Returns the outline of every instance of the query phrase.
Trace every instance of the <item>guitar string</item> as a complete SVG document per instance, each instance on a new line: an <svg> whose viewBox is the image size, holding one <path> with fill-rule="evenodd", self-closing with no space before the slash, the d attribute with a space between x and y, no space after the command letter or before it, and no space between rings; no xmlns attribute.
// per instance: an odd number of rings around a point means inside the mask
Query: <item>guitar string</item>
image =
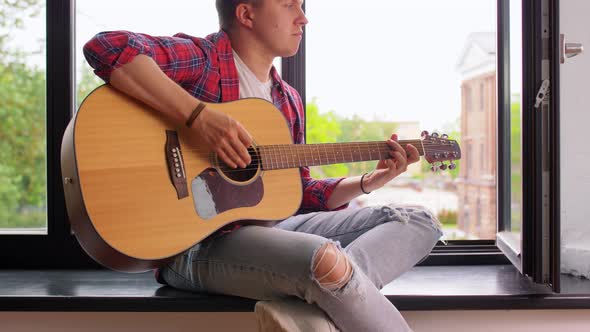
<svg viewBox="0 0 590 332"><path fill-rule="evenodd" d="M242 172L259 168L252 166L252 163L256 164L260 163L263 168L265 160L268 168L271 169L298 168L297 159L300 165L303 158L307 166L312 166L317 161L319 161L319 165L366 161L385 160L380 158L374 159L370 156L377 152L380 156L394 150L387 145L387 150L383 150L382 148L386 141L374 141L370 142L352 142L313 144L296 144L264 145L258 146L259 150L255 158L251 158L251 163L244 168L231 168L224 162L218 166L225 169L224 173ZM410 144L414 143L418 144L417 149L429 147L428 151L424 150L424 155L438 152L442 153L449 152L448 149L441 148L440 142L425 142L422 140L403 140L398 142L402 144ZM352 160L345 159L338 163L336 159L348 153L351 154ZM199 149L184 149L184 151L191 152L212 152L211 150ZM362 154L369 154L371 160L355 160L353 153L357 155L360 159L364 159ZM365 150L375 145L377 150ZM452 158L447 158L442 161L457 160ZM304 151L293 151L293 148L299 149ZM437 145L439 149L429 148ZM317 160L314 155L314 151L318 155ZM327 151L331 144L332 151ZM312 161L310 163L307 157L311 157ZM322 159L326 159L326 163L322 163ZM291 161L296 162L291 166ZM262 154L267 155L257 157Z"/></svg>
<svg viewBox="0 0 590 332"><path fill-rule="evenodd" d="M373 150L361 149L350 146L342 148L337 148L333 147L330 152L327 147L319 147L314 149L313 145L302 145L298 146L294 145L266 145L262 146L258 146L259 150L255 155L264 154L267 156L252 159L257 161L264 158L285 159L283 158L304 157L306 160L308 156L315 158L314 154L317 154L320 159L323 155L327 158L335 159L341 155L350 154L352 155L353 153L362 158L363 153L371 155L374 153L385 154L395 150L389 148L385 150L381 147L377 147ZM450 153L449 149L443 148L430 148L422 150L420 145L417 149L425 155L435 153ZM193 152L214 152L206 149L191 149L185 148L180 151ZM298 149L300 151L296 151L292 148ZM379 160L377 158L373 160Z"/></svg>
<svg viewBox="0 0 590 332"><path fill-rule="evenodd" d="M314 164L319 161L319 165L347 163L351 162L372 161L391 159L392 158L381 158L381 154L387 154L393 150L389 150L387 151L374 151L370 154L368 160L366 157L367 153L352 155L352 158L345 157L341 154L333 152L315 156L311 153L306 155L296 154L282 154L272 155L272 153L263 153L264 155L251 158L251 163L267 162L267 164L290 164L297 161L301 164ZM438 159L442 159L439 161L455 160L459 159L450 155L443 158L435 158ZM372 158L373 154L378 154L380 158ZM426 158L423 154L418 156ZM322 162L324 159L326 162Z"/></svg>
<svg viewBox="0 0 590 332"><path fill-rule="evenodd" d="M344 160L341 162L329 162L329 156L324 164L320 158L310 161L309 163L306 157L304 165L297 165L297 163L291 165L291 161L289 160L273 158L273 156L266 156L268 157L257 158L253 158L252 162L244 168L230 168L228 164L223 163L218 165L219 169L226 174L231 173L242 172L256 170L259 168L258 161L265 159L267 162L260 163L260 167L267 170L281 169L298 168L304 166L315 166L331 164L346 163L383 160L384 159L362 160ZM447 158L443 160L437 160L436 162L456 160L451 158ZM320 160L320 163L316 165L313 163ZM294 158L292 162L297 162ZM301 158L299 158L299 162L301 163Z"/></svg>
<svg viewBox="0 0 590 332"><path fill-rule="evenodd" d="M295 144L273 145L259 145L255 147L266 149L285 149L283 150L291 149L310 150L315 149L315 151L319 151L321 149L325 150L328 149L337 150L335 149L346 151L346 152L358 150L367 151L367 149L372 147L367 145L361 146L354 146L348 145L336 146L342 143L326 143L322 144ZM418 149L421 149L423 147L428 147L430 151L434 151L438 152L443 151L448 151L449 149L455 147L450 145L446 147L440 144L432 143L426 143L424 144L420 144L417 146L413 145ZM203 152L212 151L209 149L196 149L184 148L183 151L198 152ZM380 145L373 148L381 149L383 145ZM388 147L388 151L393 151ZM301 152L307 152L305 151L298 151ZM439 147L437 148L431 148L433 147ZM331 146L329 145L334 144Z"/></svg>
<svg viewBox="0 0 590 332"><path fill-rule="evenodd" d="M309 148L304 151L287 150L287 148L274 148L268 149L264 146L255 153L256 157L252 160L259 160L265 158L272 158L277 159L292 158L294 157L307 159L307 157L315 158L314 154L318 156L318 158L324 157L334 159L349 154L359 156L369 154L370 157L375 153L380 154L387 154L390 152L398 150L389 149L385 150L380 148L371 150L361 150L353 148L337 149L339 150L333 149L331 151ZM440 148L438 149L432 148L422 150L418 149L419 153L423 153L420 156L430 155L434 153L447 153L452 154L453 152L448 149ZM181 151L190 152L207 152L214 153L214 151L203 149L181 149ZM258 155L262 155L266 155L259 158ZM378 161L378 158L373 159Z"/></svg>

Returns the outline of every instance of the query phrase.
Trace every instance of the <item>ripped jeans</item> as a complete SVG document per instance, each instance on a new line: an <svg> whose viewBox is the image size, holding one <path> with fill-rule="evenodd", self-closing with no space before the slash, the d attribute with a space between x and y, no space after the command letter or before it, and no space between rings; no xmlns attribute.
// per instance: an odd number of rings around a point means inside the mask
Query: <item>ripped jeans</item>
<svg viewBox="0 0 590 332"><path fill-rule="evenodd" d="M279 299L288 296L295 296L320 307L332 320L341 331L411 331L401 314L379 290L428 255L442 234L439 222L429 211L421 207L392 205L325 212L316 212L290 217L273 227L246 226L227 234L209 238L182 254L160 272L162 276L170 286L186 290L225 294L261 300ZM311 271L317 250L327 243L332 243L344 254L352 266L352 275L345 285L337 289L324 288Z"/></svg>

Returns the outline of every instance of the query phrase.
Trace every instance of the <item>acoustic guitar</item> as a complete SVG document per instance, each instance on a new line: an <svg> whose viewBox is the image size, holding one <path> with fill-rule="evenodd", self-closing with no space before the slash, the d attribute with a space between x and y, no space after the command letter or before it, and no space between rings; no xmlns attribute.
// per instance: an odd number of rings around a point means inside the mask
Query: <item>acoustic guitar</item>
<svg viewBox="0 0 590 332"><path fill-rule="evenodd" d="M61 164L67 210L75 236L86 252L99 263L111 269L126 272L141 272L157 268L225 226L241 220L256 220L260 222L275 222L293 215L299 207L302 197L302 186L299 167L383 159L388 158L389 148L385 141L318 144L294 144L284 116L273 104L261 99L252 98L214 105L215 109L227 114L243 124L252 136L253 143L249 150L252 162L245 169L230 169L210 150L199 135L184 126L179 126L158 112L105 84L95 90L85 99L64 133L61 151ZM454 168L453 160L461 159L461 152L458 143L443 135L423 133L420 139L399 142L404 146L411 143L429 163L441 163L433 167L443 169L447 167L442 161L451 161L450 168Z"/></svg>

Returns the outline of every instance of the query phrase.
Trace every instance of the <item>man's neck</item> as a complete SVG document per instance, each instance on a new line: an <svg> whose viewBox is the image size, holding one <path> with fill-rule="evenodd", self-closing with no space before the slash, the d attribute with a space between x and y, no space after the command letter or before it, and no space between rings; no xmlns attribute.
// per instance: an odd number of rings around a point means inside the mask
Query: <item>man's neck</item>
<svg viewBox="0 0 590 332"><path fill-rule="evenodd" d="M260 82L267 82L270 78L270 72L274 58L274 57L267 52L258 40L245 34L233 33L228 35L230 39L232 48L238 55L239 57L254 74Z"/></svg>

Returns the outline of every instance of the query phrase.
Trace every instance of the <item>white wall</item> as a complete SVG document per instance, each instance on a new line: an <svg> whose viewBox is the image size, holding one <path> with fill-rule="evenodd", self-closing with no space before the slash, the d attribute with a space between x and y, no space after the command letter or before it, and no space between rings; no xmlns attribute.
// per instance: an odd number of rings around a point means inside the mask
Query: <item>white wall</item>
<svg viewBox="0 0 590 332"><path fill-rule="evenodd" d="M560 110L561 152L561 183L562 263L562 272L590 277L590 146L588 136L588 131L590 120L590 54L584 54L568 59L560 66L561 100ZM561 0L560 5L560 30L565 36L566 41L582 43L588 53L590 49L590 23L587 19L590 9L590 0Z"/></svg>
<svg viewBox="0 0 590 332"><path fill-rule="evenodd" d="M223 332L256 332L257 328L254 313L28 313L18 312L14 313L0 312L0 331L21 332L104 332L165 332L169 331L180 332L218 331ZM586 332L590 330L590 310L480 310L476 311L410 311L402 313L415 332L445 332L468 331L491 332L521 331L550 332L558 331L577 332Z"/></svg>

